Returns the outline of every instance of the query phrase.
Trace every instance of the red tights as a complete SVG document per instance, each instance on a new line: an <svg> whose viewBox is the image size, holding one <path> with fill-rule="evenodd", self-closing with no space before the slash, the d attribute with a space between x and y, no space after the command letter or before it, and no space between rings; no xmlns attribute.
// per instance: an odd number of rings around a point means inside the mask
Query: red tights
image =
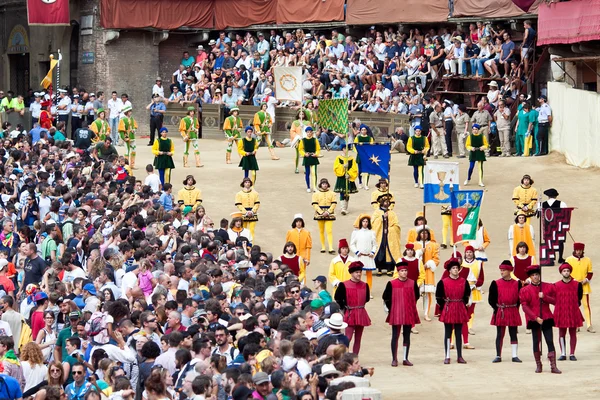
<svg viewBox="0 0 600 400"><path fill-rule="evenodd" d="M348 326L345 330L345 334L348 338L351 343L354 335L354 341L352 349L353 353L358 355L360 350L361 342L364 326Z"/></svg>

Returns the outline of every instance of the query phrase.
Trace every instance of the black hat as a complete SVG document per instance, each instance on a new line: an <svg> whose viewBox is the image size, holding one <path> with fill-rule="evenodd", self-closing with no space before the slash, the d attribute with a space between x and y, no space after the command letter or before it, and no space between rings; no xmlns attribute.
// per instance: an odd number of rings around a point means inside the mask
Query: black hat
<svg viewBox="0 0 600 400"><path fill-rule="evenodd" d="M547 196L547 197L554 198L558 197L559 194L557 190L553 188L551 188L544 191L543 194Z"/></svg>

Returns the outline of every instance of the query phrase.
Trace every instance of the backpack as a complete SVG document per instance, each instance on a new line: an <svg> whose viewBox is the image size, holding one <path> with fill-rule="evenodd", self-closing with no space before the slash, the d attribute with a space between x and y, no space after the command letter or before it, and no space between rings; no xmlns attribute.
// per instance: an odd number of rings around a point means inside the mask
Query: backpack
<svg viewBox="0 0 600 400"><path fill-rule="evenodd" d="M106 318L107 317L106 313L100 311L96 311L91 315L90 319L86 322L85 329L88 336L91 337L93 342L101 345L109 343L110 338L108 332Z"/></svg>

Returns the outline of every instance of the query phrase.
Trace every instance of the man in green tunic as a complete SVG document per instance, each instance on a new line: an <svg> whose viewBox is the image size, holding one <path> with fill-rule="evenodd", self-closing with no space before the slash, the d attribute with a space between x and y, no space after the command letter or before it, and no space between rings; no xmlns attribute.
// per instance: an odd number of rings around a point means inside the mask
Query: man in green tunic
<svg viewBox="0 0 600 400"><path fill-rule="evenodd" d="M138 127L137 122L133 119L132 114L132 106L126 106L122 111L125 116L119 120L118 130L121 138L124 142L126 146L126 152L125 157L128 158L129 165L132 170L135 166L136 149L136 145L135 134Z"/></svg>
<svg viewBox="0 0 600 400"><path fill-rule="evenodd" d="M479 186L484 187L483 178L483 164L486 160L485 150L489 147L486 137L480 132L480 126L477 124L473 124L472 129L472 134L468 137L465 145L467 150L470 152L469 157L470 164L467 179L464 183L465 186L469 184L475 164L476 163L478 164L479 178Z"/></svg>
<svg viewBox="0 0 600 400"><path fill-rule="evenodd" d="M313 191L317 192L317 187L316 183L317 179L317 166L320 164L318 159L320 152L320 146L318 140L313 135L314 133L312 127L306 127L306 133L307 137L300 140L298 144L298 148L300 156L303 157L303 165L305 168L305 179L307 187L307 192L311 193L311 176L312 174L313 187Z"/></svg>
<svg viewBox="0 0 600 400"><path fill-rule="evenodd" d="M199 122L195 115L196 108L192 106L187 108L187 116L180 121L179 130L184 142L184 152L183 159L184 167L188 167L189 148L191 143L194 152L196 163L196 167L202 167L200 160L200 155L198 143L198 134Z"/></svg>
<svg viewBox="0 0 600 400"><path fill-rule="evenodd" d="M252 137L254 131L251 125L245 128L246 136L238 141L238 152L241 158L239 165L244 171L244 178L248 178L250 170L252 174L251 178L253 187L256 180L256 172L259 168L256 158L256 152L259 146L259 143L257 139Z"/></svg>
<svg viewBox="0 0 600 400"><path fill-rule="evenodd" d="M161 136L153 143L152 151L155 156L154 162L154 166L159 172L161 184L170 183L170 173L171 169L175 168L173 160L174 146L173 141L167 137L168 131L167 127L162 127L159 132Z"/></svg>
<svg viewBox="0 0 600 400"><path fill-rule="evenodd" d="M276 156L274 152L273 143L271 133L273 122L271 115L267 111L267 103L262 102L260 106L261 108L254 116L253 123L255 131L256 129L257 136L259 135L265 138L272 160L279 160L279 157Z"/></svg>
<svg viewBox="0 0 600 400"><path fill-rule="evenodd" d="M234 142L237 144L238 141L241 137L241 133L243 128L243 124L241 118L237 115L239 115L239 107L233 107L229 110L231 115L226 118L223 125L223 129L228 143L226 153L226 163L231 165L231 154Z"/></svg>
<svg viewBox="0 0 600 400"><path fill-rule="evenodd" d="M425 157L430 147L428 139L424 136L422 136L422 129L420 125L416 125L414 128L415 135L408 139L406 149L410 155L409 158L408 165L413 167L413 174L415 183L413 187L423 189L423 168L426 163Z"/></svg>

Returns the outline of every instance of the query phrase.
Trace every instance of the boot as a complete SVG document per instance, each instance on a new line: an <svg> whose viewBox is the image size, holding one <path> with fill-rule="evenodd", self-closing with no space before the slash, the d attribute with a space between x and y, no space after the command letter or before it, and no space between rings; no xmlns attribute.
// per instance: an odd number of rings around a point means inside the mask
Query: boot
<svg viewBox="0 0 600 400"><path fill-rule="evenodd" d="M183 155L183 165L184 167L188 167L188 155Z"/></svg>
<svg viewBox="0 0 600 400"><path fill-rule="evenodd" d="M197 169L199 167L203 167L203 166L200 161L200 156L199 154L195 154L196 164Z"/></svg>
<svg viewBox="0 0 600 400"><path fill-rule="evenodd" d="M136 169L135 166L135 156L132 156L130 155L129 165L132 170Z"/></svg>
<svg viewBox="0 0 600 400"><path fill-rule="evenodd" d="M534 354L534 358L536 362L536 368L535 372L537 373L541 373L543 369L543 366L541 360L541 353L539 352L535 352Z"/></svg>
<svg viewBox="0 0 600 400"><path fill-rule="evenodd" d="M341 203L341 213L342 215L346 215L347 213L347 200L342 200Z"/></svg>
<svg viewBox="0 0 600 400"><path fill-rule="evenodd" d="M226 152L226 164L231 164L231 154L230 152Z"/></svg>
<svg viewBox="0 0 600 400"><path fill-rule="evenodd" d="M274 160L279 160L280 158L276 156L273 148L269 148L269 152L271 156L271 159Z"/></svg>
<svg viewBox="0 0 600 400"><path fill-rule="evenodd" d="M549 352L548 355L548 359L550 362L551 369L551 373L556 374L561 374L562 372L557 368L556 363L556 353L554 352Z"/></svg>

